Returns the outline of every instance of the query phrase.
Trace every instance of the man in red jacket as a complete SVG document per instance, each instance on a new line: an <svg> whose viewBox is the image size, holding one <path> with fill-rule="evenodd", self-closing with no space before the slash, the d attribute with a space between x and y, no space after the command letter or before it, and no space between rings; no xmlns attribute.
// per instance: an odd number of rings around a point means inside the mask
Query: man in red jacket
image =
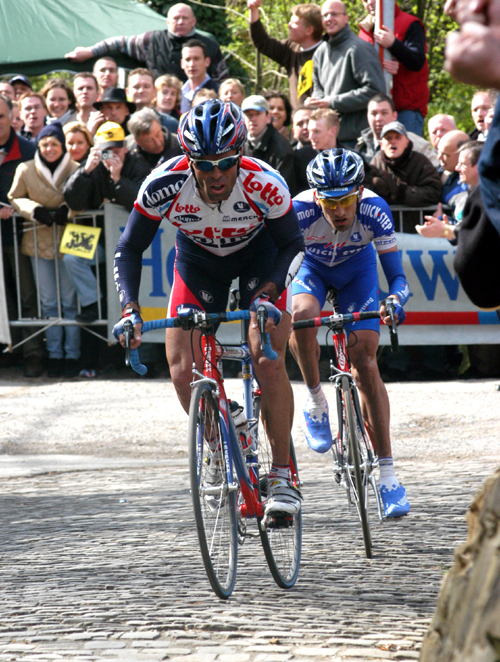
<svg viewBox="0 0 500 662"><path fill-rule="evenodd" d="M368 11L368 15L360 24L359 38L372 43L376 43L385 48L392 54L393 60L385 60L383 65L387 71L393 75L393 87L392 94L398 116L398 120L406 126L407 130L421 136L429 98L428 78L429 72L426 56L426 38L424 25L418 18L403 11L395 3L394 32L383 25L376 31L374 26L375 0L363 0L364 7Z"/></svg>

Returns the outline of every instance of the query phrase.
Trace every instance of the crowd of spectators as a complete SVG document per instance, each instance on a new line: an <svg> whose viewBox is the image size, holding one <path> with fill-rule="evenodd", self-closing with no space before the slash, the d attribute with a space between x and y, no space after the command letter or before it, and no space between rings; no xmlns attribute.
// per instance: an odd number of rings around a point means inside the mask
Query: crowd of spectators
<svg viewBox="0 0 500 662"><path fill-rule="evenodd" d="M289 81L289 95L275 89L248 96L242 81L231 77L219 46L210 34L199 29L191 6L180 3L169 8L166 29L133 36L116 36L89 47L76 47L66 58L79 63L97 57L92 71L77 72L72 81L55 75L37 92L28 77L19 74L0 82L0 206L4 269L9 317L37 317L36 274L43 318L58 316L86 325L96 321L103 306L93 263L77 256L57 254L57 243L67 222L78 212L100 208L106 200L131 210L142 180L155 168L181 152L175 135L181 115L202 100L218 97L241 106L249 134L242 154L260 158L280 172L294 196L308 188L305 168L320 151L340 147L355 149L365 160L366 184L390 204L412 207L437 206L423 226L403 228L426 237L445 237L455 242L466 198L477 186L477 160L494 114L495 93L479 89L471 98L471 133L458 132L454 117L439 113L428 119L428 141L422 136L429 98L425 27L420 20L395 6L394 30L374 25L374 0L363 0L367 15L360 24L359 36L352 31L346 7L341 0L326 0L323 5L297 4L291 11L288 40L279 40L268 35L260 18L261 0L248 0L250 39L260 52L285 68ZM79 325L52 326L45 331L48 376L76 375L81 367ZM30 328L13 332L30 339L22 345L25 375L33 378L42 374L44 350L39 336L32 337ZM112 52L125 53L142 65L129 72L125 88L118 86L119 71ZM14 241L19 243L18 275L22 310L18 312L15 291ZM15 210L24 218L24 230L15 238L10 218ZM97 263L104 263L103 232L97 252ZM386 56L381 64L375 44L385 47ZM392 91L388 93L385 73L392 74ZM58 312L57 286L62 307Z"/></svg>

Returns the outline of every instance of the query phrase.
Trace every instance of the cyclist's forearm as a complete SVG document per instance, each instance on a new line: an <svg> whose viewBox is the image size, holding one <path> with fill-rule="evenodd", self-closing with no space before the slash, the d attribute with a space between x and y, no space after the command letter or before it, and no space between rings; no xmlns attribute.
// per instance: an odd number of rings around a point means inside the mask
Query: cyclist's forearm
<svg viewBox="0 0 500 662"><path fill-rule="evenodd" d="M403 306L408 300L410 293L409 287L402 265L400 256L398 250L380 253L379 256L389 287L389 294L397 296Z"/></svg>

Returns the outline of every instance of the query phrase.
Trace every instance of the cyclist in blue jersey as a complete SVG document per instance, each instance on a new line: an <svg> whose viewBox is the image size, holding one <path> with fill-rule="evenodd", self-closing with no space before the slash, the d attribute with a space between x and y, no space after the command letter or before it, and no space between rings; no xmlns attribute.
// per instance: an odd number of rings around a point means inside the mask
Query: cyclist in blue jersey
<svg viewBox="0 0 500 662"><path fill-rule="evenodd" d="M135 334L132 347L140 345L142 323L138 298L143 253L150 245L164 217L177 228L174 276L167 316L177 316L179 309L189 307L216 313L226 309L232 279L239 278L241 307L255 311L262 302L268 310L269 316L266 327L278 356L277 361L270 361L261 353L259 332L253 311L248 340L256 372L262 391L262 418L273 448L273 465L268 478L268 496L266 512L277 511L295 514L300 510L300 494L290 481L289 456L293 406L293 396L285 365L285 352L291 326L291 282L304 257L304 244L287 186L279 173L257 159L242 157L241 152L246 136L245 122L240 108L231 102L210 99L192 109L181 121L178 132L179 143L185 155L172 159L153 171L143 184L115 254L115 278L124 316L114 329L123 345L123 319L131 315ZM198 370L202 371L202 357L198 341L191 342L191 335L180 328L166 330L166 352L172 380L183 408L188 412L191 394L192 358L194 350ZM217 483L219 468L216 464L212 482Z"/></svg>
<svg viewBox="0 0 500 662"><path fill-rule="evenodd" d="M389 287L389 296L395 300L395 310L398 324L405 320L404 306L410 294L397 246L391 210L384 200L363 187L364 169L362 158L353 151L340 149L322 151L307 167L307 177L311 189L298 195L293 201L306 246L306 256L293 283L293 321L320 316L330 285L336 289L340 313L380 309L380 316L386 324L390 321L383 303L379 306L376 252L379 256ZM390 415L388 394L379 374L376 357L379 340L379 319L347 323L349 356L353 373L361 396L362 409L369 433L380 460L380 489L386 517L397 517L407 514L410 508L404 487L400 484L394 472L389 429ZM312 450L325 453L332 445L327 400L321 388L318 362L320 351L316 328L294 331L290 343L290 348L300 367L308 392L304 410L307 440Z"/></svg>

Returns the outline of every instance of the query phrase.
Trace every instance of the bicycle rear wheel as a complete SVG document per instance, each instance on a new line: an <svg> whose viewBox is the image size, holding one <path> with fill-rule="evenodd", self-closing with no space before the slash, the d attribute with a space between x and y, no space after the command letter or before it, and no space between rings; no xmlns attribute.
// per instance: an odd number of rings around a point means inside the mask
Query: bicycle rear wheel
<svg viewBox="0 0 500 662"><path fill-rule="evenodd" d="M341 379L342 399L345 414L346 430L348 441L347 479L349 483L350 492L353 496L362 528L366 558L372 558L372 547L367 509L367 494L370 483L369 478L369 467L366 461L366 445L363 437L364 421L360 421L354 407L349 378L343 375Z"/></svg>
<svg viewBox="0 0 500 662"><path fill-rule="evenodd" d="M265 525L262 517L257 518L260 536L266 560L272 575L278 586L285 589L291 588L296 582L300 568L302 533L302 523L301 512L295 515L287 515L272 517ZM267 498L267 479L272 463L272 448L264 427L260 418L261 403L259 396L255 401L255 417L257 421L258 431L259 495L262 502ZM290 467L294 484L299 485L299 481L296 458L292 439L290 442Z"/></svg>
<svg viewBox="0 0 500 662"><path fill-rule="evenodd" d="M229 484L218 403L210 384L201 382L194 387L191 398L189 417L189 453L191 490L199 543L205 569L213 590L220 598L227 599L233 590L236 576L237 560L237 538L236 493Z"/></svg>

